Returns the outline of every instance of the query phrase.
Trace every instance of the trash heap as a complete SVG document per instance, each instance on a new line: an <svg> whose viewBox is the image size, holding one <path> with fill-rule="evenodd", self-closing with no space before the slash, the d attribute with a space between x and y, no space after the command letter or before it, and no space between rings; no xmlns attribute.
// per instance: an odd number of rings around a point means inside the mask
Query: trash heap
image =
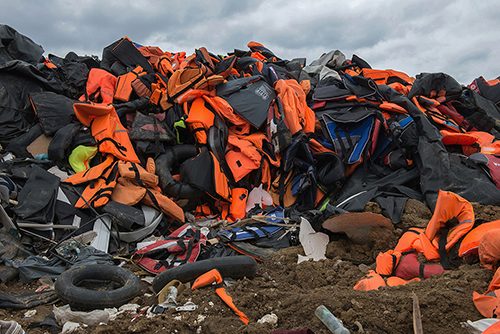
<svg viewBox="0 0 500 334"><path fill-rule="evenodd" d="M258 42L248 42L248 49L217 56L202 46L193 53L165 51L156 46L143 46L124 37L103 48L102 58L68 53L64 58L51 54L45 57L43 48L5 24L0 27L0 140L2 151L0 166L1 231L0 240L1 281L29 282L45 277L56 279L55 291L44 291L45 297L31 300L10 297L8 308L28 308L60 299L79 311L120 307L139 293L141 283L135 274L115 264L125 260L128 268L154 277L153 290L164 298L150 312L176 307L173 291L194 280L193 289L217 283L216 294L247 324L249 320L223 288L224 279L254 278L258 261L263 261L279 249L302 244L306 260L324 258L324 251L331 235L346 235L353 242L363 242L364 232L392 228L399 223L408 198L424 202L435 212L427 229L407 230L395 249L379 255L376 269L354 287L361 291L418 280L453 268L452 257L468 234L486 224L498 229L498 222L476 221L469 202L500 206L500 81L477 78L467 88L445 73L421 73L414 78L400 71L375 69L355 54L349 60L340 50L330 51L307 65L305 58L283 59ZM117 278L122 287L111 291L109 296L78 286L82 280ZM377 202L383 215L362 213L369 202ZM415 274L402 273L410 261L418 267ZM496 269L497 254L487 261L491 269ZM419 264L423 253L427 267ZM480 240L465 253L480 246Z"/></svg>

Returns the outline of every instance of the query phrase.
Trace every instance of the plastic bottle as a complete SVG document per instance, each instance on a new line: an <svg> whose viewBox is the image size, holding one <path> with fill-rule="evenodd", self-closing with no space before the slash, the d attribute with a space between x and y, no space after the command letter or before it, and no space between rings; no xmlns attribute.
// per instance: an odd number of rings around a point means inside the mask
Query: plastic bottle
<svg viewBox="0 0 500 334"><path fill-rule="evenodd" d="M319 305L315 311L315 314L323 323L333 334L350 334L349 330L344 327L342 321L334 316L324 305Z"/></svg>

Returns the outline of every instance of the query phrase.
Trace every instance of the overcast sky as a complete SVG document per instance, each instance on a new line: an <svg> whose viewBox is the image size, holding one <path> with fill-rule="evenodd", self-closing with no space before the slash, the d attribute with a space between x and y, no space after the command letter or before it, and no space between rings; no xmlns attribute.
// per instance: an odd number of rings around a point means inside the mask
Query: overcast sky
<svg viewBox="0 0 500 334"><path fill-rule="evenodd" d="M255 40L264 44L282 58L307 57L308 63L331 49L340 49L349 59L354 53L366 60L375 68L392 68L415 75L421 72L447 72L464 84L481 74L488 79L500 76L500 2L493 0L470 1L402 0L375 0L323 1L288 0L284 1L238 0L177 1L117 0L41 1L1 0L0 22L10 25L43 46L46 52L64 56L68 51L101 56L102 48L124 35L141 44L157 45L168 51L186 51L190 53L197 47L205 46L214 53L225 53L236 48L245 49L248 41Z"/></svg>

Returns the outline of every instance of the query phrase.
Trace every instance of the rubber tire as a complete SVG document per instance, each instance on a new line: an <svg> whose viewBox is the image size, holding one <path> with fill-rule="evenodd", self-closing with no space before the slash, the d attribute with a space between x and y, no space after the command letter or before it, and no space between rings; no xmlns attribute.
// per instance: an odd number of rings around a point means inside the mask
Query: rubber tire
<svg viewBox="0 0 500 334"><path fill-rule="evenodd" d="M156 172L159 178L159 184L164 194L174 198L175 199L189 199L191 200L200 198L203 194L203 192L189 184L174 180L171 171L175 165L179 165L186 160L195 157L198 153L198 149L193 145L182 144L167 148L165 153L160 155L159 157L155 159L156 168Z"/></svg>
<svg viewBox="0 0 500 334"><path fill-rule="evenodd" d="M193 263L189 263L173 268L169 269L155 277L152 284L153 290L157 293L170 281L175 279L185 283L193 281L198 277L208 271L214 269L218 269L223 278L230 277L234 279L240 279L244 277L251 278L255 277L257 269L257 263L253 258L246 256L229 256L198 261Z"/></svg>
<svg viewBox="0 0 500 334"><path fill-rule="evenodd" d="M83 311L116 307L120 307L139 294L141 288L140 279L128 270L117 266L106 264L91 264L74 267L62 273L57 280L55 284L55 290L61 300L70 305L72 309L85 310ZM115 282L120 284L120 288L107 291L99 291L76 286L82 281L87 279L109 281Z"/></svg>

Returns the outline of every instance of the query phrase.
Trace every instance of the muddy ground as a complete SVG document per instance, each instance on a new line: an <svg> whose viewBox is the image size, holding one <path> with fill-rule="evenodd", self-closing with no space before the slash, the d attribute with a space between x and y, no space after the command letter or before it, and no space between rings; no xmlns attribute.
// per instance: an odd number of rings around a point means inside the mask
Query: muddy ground
<svg viewBox="0 0 500 334"><path fill-rule="evenodd" d="M228 289L238 307L247 314L251 321L249 326L243 326L239 320L218 298L211 289L184 292L178 299L181 303L190 299L200 307L192 313L168 313L149 319L144 316L135 317L125 314L109 324L81 329L77 333L253 333L271 333L273 329L309 328L316 333L330 333L314 315L315 308L323 303L354 333L413 333L412 316L412 291L419 297L424 333L466 333L459 323L468 320L476 320L482 318L472 303L472 292L485 290L492 276L491 272L480 268L478 264L462 266L441 276L399 287L383 288L377 291L365 292L355 291L351 288L369 269L374 267L374 259L377 253L394 246L399 235L410 226L425 226L432 213L420 202L410 201L405 210L402 223L398 226L391 239L376 243L372 247L353 245L346 241L338 240L330 243L327 252L328 260L296 264L297 254L303 252L299 246L280 251L259 266L258 276L254 279L238 281ZM36 315L30 318L23 317L25 311L0 310L0 320L16 319L26 329L29 324L41 320L50 313L52 306L38 306ZM500 219L500 207L474 205L476 217L488 221ZM275 313L278 318L278 325L258 324L257 320L268 313ZM144 295L132 301L144 306L152 304L152 299L145 286ZM16 284L0 287L12 291L26 288ZM49 330L33 329L28 333L49 333ZM377 212L377 205L370 205L367 210Z"/></svg>

